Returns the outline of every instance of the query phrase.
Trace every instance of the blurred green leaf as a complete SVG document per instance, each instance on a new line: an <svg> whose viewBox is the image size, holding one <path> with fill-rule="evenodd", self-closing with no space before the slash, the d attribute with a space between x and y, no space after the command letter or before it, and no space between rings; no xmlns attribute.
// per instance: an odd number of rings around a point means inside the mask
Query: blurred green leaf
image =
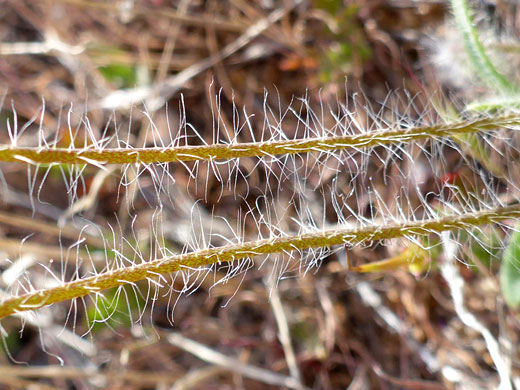
<svg viewBox="0 0 520 390"><path fill-rule="evenodd" d="M94 333L106 327L117 328L123 326L129 328L132 322L132 317L135 319L139 314L140 309L145 306L144 298L140 295L136 295L135 289L128 287L113 289L104 294L103 300L98 301L98 304L90 306L87 312L87 325Z"/></svg>
<svg viewBox="0 0 520 390"><path fill-rule="evenodd" d="M503 255L501 268L500 271L500 282L502 293L508 305L512 307L518 307L520 304L520 231L516 230L511 236L507 247ZM520 228L519 224L516 229Z"/></svg>
<svg viewBox="0 0 520 390"><path fill-rule="evenodd" d="M493 265L493 260L498 260L500 252L502 248L501 243L501 238L495 229L493 229L484 233L481 231L474 231L473 234L477 239L471 241L471 246L470 244L471 251L475 258L479 261L489 269Z"/></svg>
<svg viewBox="0 0 520 390"><path fill-rule="evenodd" d="M322 10L326 11L330 14L333 15L337 13L340 9L342 5L342 0L315 0L315 7Z"/></svg>
<svg viewBox="0 0 520 390"><path fill-rule="evenodd" d="M9 355L15 355L22 346L21 335L19 329L11 329L7 335L7 337L3 336L3 342L1 343L1 347L4 352L6 357L9 358Z"/></svg>
<svg viewBox="0 0 520 390"><path fill-rule="evenodd" d="M309 355L318 357L319 358L325 358L327 354L326 349L321 339L316 326L308 321L299 321L291 326L291 332L293 339L297 341L303 349L303 351L308 353Z"/></svg>
<svg viewBox="0 0 520 390"><path fill-rule="evenodd" d="M136 72L135 67L127 65L117 64L109 64L111 65L101 66L99 69L100 73L110 82L120 88L125 88L134 87L136 83Z"/></svg>
<svg viewBox="0 0 520 390"><path fill-rule="evenodd" d="M343 5L342 1L333 1L321 0L316 3L316 7L324 10L331 15L329 23L325 25L326 30L325 35L329 40L329 44L320 57L320 70L319 79L321 83L338 82L344 82L345 76L359 72L365 62L371 59L372 53L362 24L358 17L359 6L355 4Z"/></svg>

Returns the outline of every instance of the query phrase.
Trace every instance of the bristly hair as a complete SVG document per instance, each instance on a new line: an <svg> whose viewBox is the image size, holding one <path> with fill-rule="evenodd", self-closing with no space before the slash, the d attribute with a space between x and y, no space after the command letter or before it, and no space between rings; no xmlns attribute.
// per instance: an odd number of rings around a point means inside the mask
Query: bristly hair
<svg viewBox="0 0 520 390"><path fill-rule="evenodd" d="M418 113L413 99L396 114L390 98L376 111L354 98L331 109L323 103L313 108L308 98L295 99L286 109L269 103L267 94L264 98L264 118L254 120L244 108L233 107L233 128L229 128L214 108L214 133L207 138L186 120L185 109L181 102L177 127L159 128L145 111L150 124L139 141L128 131L124 132L113 114L103 129L92 128L88 114L67 110L65 127L49 133L40 124L44 109L23 127L15 119L6 123L9 142L0 147L3 193L11 194L9 166L26 164L30 204L35 215L48 206L42 196L45 186L56 186L55 175L61 176L65 184L66 208L53 216L62 228L56 232L61 244L59 259L40 248L37 262L28 263L16 257L3 273L3 296L0 302L0 318L31 311L30 320L49 312L41 308L72 299L66 319L72 321L84 310L94 307L93 323L106 321L127 306L131 320L140 322L158 299L167 296L169 318L173 322L173 308L179 296L193 291L211 277L213 285L242 277L253 267L267 268L276 281L289 274L314 271L339 248L381 244L392 248L420 247L430 253L441 244L438 238L443 231L463 231L467 236L455 233L461 240L482 242L484 231L490 230L504 243L508 221L520 217L518 179L520 172L518 134L520 115L513 111L489 116L467 112L449 117L433 103ZM92 213L108 189L118 194L116 203L124 203L115 217L102 221ZM7 223L25 225L24 219L6 218ZM51 232L50 227L34 225L34 230ZM133 314L130 301L138 303L138 315ZM30 237L19 248L30 245Z"/></svg>

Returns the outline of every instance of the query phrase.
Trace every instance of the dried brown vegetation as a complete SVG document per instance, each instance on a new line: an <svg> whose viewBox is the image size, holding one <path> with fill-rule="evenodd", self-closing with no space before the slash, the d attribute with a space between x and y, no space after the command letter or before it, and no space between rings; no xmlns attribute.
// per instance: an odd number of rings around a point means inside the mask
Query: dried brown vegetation
<svg viewBox="0 0 520 390"><path fill-rule="evenodd" d="M498 261L518 217L518 114L480 115L460 111L461 106L442 98L421 39L448 15L442 2L241 1L149 0L111 2L71 0L33 2L12 0L0 2L0 83L5 86L0 114L0 313L4 350L0 371L0 386L7 388L174 388L320 388L442 389L462 387L491 388L517 378L514 349L519 327L515 312L504 305L497 283ZM493 345L499 336L510 345Z"/></svg>

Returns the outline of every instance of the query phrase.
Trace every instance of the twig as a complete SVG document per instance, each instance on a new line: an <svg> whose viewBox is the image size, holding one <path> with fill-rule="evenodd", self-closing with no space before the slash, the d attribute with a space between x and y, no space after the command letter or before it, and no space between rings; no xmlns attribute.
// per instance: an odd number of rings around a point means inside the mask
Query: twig
<svg viewBox="0 0 520 390"><path fill-rule="evenodd" d="M279 339L283 349L291 377L297 382L301 384L301 376L292 344L287 320L276 283L270 278L271 282L270 291L270 302L279 331Z"/></svg>
<svg viewBox="0 0 520 390"><path fill-rule="evenodd" d="M168 342L194 355L205 362L219 366L224 367L230 371L238 373L250 379L256 380L264 383L276 386L286 387L299 390L306 389L292 378L275 373L268 370L242 363L238 360L215 351L202 344L187 338L178 333L170 333L167 337Z"/></svg>
<svg viewBox="0 0 520 390"><path fill-rule="evenodd" d="M455 310L457 315L464 324L469 327L480 333L484 339L488 350L498 372L500 379L499 390L512 390L511 379L511 368L507 358L502 354L498 343L489 330L471 313L467 310L464 304L464 293L463 295L464 281L460 274L456 263L457 243L453 241L449 232L443 232L441 235L444 252L444 260L440 266L443 277L449 286Z"/></svg>
<svg viewBox="0 0 520 390"><path fill-rule="evenodd" d="M187 81L225 59L248 44L253 39L257 37L303 1L301 0L295 0L290 6L278 9L265 18L260 20L251 26L238 38L226 46L215 55L204 59L153 87L138 88L130 90L113 92L101 100L97 105L100 108L109 108L114 109L128 107L132 105L152 98L154 100L149 102L148 107L153 110L159 107L185 85Z"/></svg>

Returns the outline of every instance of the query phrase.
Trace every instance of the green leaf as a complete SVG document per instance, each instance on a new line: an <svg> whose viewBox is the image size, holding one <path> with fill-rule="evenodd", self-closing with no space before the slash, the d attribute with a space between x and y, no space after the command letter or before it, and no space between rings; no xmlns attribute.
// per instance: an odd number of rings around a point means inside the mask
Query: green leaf
<svg viewBox="0 0 520 390"><path fill-rule="evenodd" d="M456 24L463 36L466 52L470 61L473 66L474 70L484 82L497 91L509 93L517 91L517 87L512 82L499 72L486 52L481 40L479 33L475 26L468 4L468 0L451 0L451 4Z"/></svg>
<svg viewBox="0 0 520 390"><path fill-rule="evenodd" d="M99 69L100 73L110 82L120 88L127 88L134 87L136 83L136 69L132 66L117 64L109 64L111 65L101 66Z"/></svg>
<svg viewBox="0 0 520 390"><path fill-rule="evenodd" d="M12 359L12 356L15 356L18 351L23 348L20 331L19 329L11 329L7 335L2 337L2 341L0 349L4 352L6 359Z"/></svg>
<svg viewBox="0 0 520 390"><path fill-rule="evenodd" d="M325 11L332 15L335 15L341 9L342 5L342 1L340 0L315 0L315 7L317 8Z"/></svg>
<svg viewBox="0 0 520 390"><path fill-rule="evenodd" d="M500 271L500 283L503 295L508 305L512 307L518 307L520 304L520 231L518 231L519 225L516 231L511 235L509 243L503 255L502 263Z"/></svg>
<svg viewBox="0 0 520 390"><path fill-rule="evenodd" d="M496 229L493 228L489 229L476 229L472 231L472 236L476 239L469 239L468 236L470 250L476 260L489 269L492 267L494 260L499 259L501 248L501 239ZM468 263L472 264L474 259L468 259Z"/></svg>
<svg viewBox="0 0 520 390"><path fill-rule="evenodd" d="M139 316L140 311L145 305L145 298L126 285L125 287L117 289L113 289L105 293L103 298L99 298L96 305L92 305L87 311L85 319L88 327L94 333L108 327L115 329L122 327L130 327L135 316Z"/></svg>
<svg viewBox="0 0 520 390"><path fill-rule="evenodd" d="M475 101L467 105L465 109L469 110L483 112L487 112L499 110L510 109L516 109L520 108L520 95L506 95L508 96L497 97L493 97L486 100Z"/></svg>

